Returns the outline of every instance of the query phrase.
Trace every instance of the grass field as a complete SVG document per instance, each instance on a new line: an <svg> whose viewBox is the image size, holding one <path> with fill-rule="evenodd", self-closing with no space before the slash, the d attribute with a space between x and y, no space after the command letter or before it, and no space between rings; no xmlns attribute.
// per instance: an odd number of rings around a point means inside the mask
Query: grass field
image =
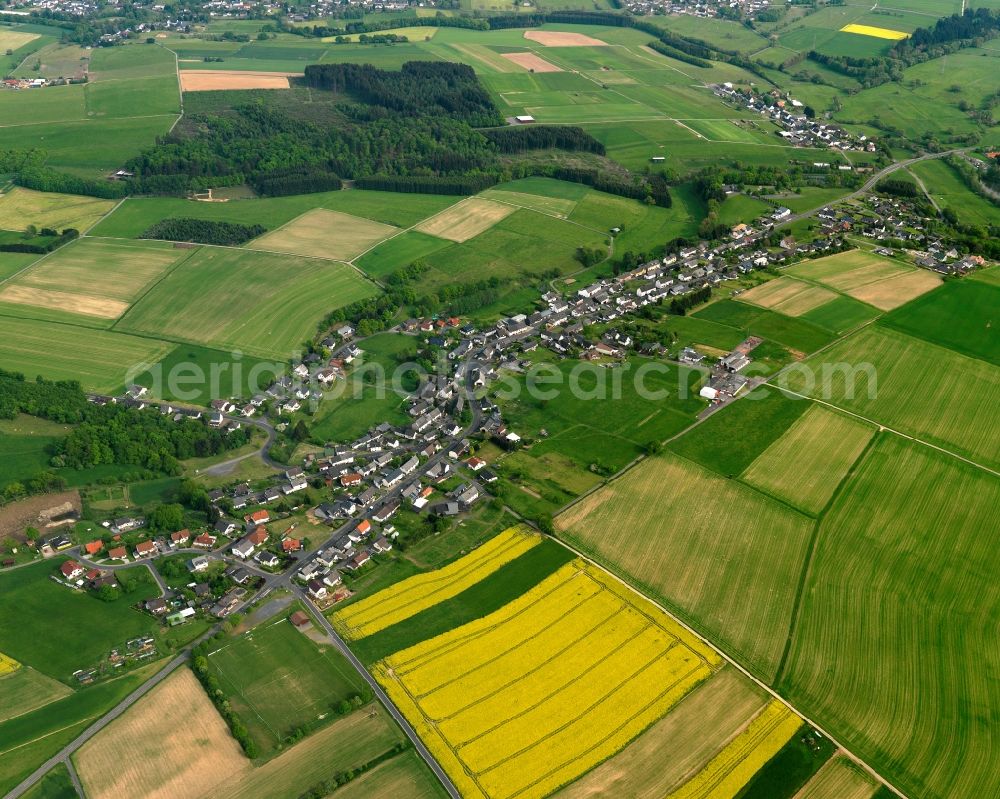
<svg viewBox="0 0 1000 799"><path fill-rule="evenodd" d="M135 384L148 387L157 398L208 405L212 399L228 398L249 398L264 391L287 368L285 364L245 355L236 357L233 353L189 344L182 344L175 347L148 370L133 376Z"/></svg>
<svg viewBox="0 0 1000 799"><path fill-rule="evenodd" d="M715 413L702 423L668 445L671 450L726 477L736 478L811 406L809 402L792 397L772 388L762 387Z"/></svg>
<svg viewBox="0 0 1000 799"><path fill-rule="evenodd" d="M962 223L979 225L1000 224L1000 206L981 196L969 189L955 170L940 158L919 163L911 167L911 171L922 178L932 197L943 207L949 207L957 213Z"/></svg>
<svg viewBox="0 0 1000 799"><path fill-rule="evenodd" d="M675 708L620 752L556 794L557 799L587 799L604 796L626 796L632 799L660 799L681 785L686 777L703 769L728 741L737 735L763 708L766 702L763 692L734 669L726 668L697 687Z"/></svg>
<svg viewBox="0 0 1000 799"><path fill-rule="evenodd" d="M50 468L50 456L47 451L47 447L55 442L69 431L70 427L47 422L28 416L19 416L12 420L0 420L0 486L41 472Z"/></svg>
<svg viewBox="0 0 1000 799"><path fill-rule="evenodd" d="M419 755L412 751L408 751L380 765L349 783L337 791L337 799L436 799L447 796L442 786L429 771Z"/></svg>
<svg viewBox="0 0 1000 799"><path fill-rule="evenodd" d="M201 248L183 262L138 301L117 324L120 330L220 348L229 348L260 356L286 359L315 332L318 321L333 309L376 294L378 289L346 264L227 248Z"/></svg>
<svg viewBox="0 0 1000 799"><path fill-rule="evenodd" d="M50 771L34 786L22 795L27 799L78 799L78 794L65 764L60 763Z"/></svg>
<svg viewBox="0 0 1000 799"><path fill-rule="evenodd" d="M1000 429L990 421L1000 383L1000 367L879 326L869 326L838 343L818 357L807 362L808 371L790 375L787 384L791 390L819 397L847 410L954 451L995 468L1000 467Z"/></svg>
<svg viewBox="0 0 1000 799"><path fill-rule="evenodd" d="M839 295L833 300L803 314L800 318L837 334L842 334L854 329L865 323L874 319L881 313L876 309L847 295Z"/></svg>
<svg viewBox="0 0 1000 799"><path fill-rule="evenodd" d="M405 620L418 613L461 593L538 544L542 540L524 527L514 527L497 536L462 558L435 572L415 576L353 604L333 615L332 620L339 630L349 637L355 639L362 638Z"/></svg>
<svg viewBox="0 0 1000 799"><path fill-rule="evenodd" d="M415 230L431 235L461 243L466 241L491 228L498 222L516 210L511 206L478 198L470 198L455 205L443 212L426 220L417 226Z"/></svg>
<svg viewBox="0 0 1000 799"><path fill-rule="evenodd" d="M224 644L209 655L209 666L227 693L234 709L241 716L264 755L273 752L296 727L315 725L331 712L339 702L361 692L361 678L332 646L319 646L292 626L284 617L253 629L233 641Z"/></svg>
<svg viewBox="0 0 1000 799"><path fill-rule="evenodd" d="M233 776L216 787L211 793L212 799L245 799L249 797L267 797L271 799L297 799L335 774L356 769L375 760L405 738L379 704L372 704L344 718L337 720L257 767ZM387 765L396 762L394 757Z"/></svg>
<svg viewBox="0 0 1000 799"><path fill-rule="evenodd" d="M15 671L0 677L0 722L31 712L71 693L67 686L29 667L21 667Z"/></svg>
<svg viewBox="0 0 1000 799"><path fill-rule="evenodd" d="M875 427L814 404L774 443L755 460L741 476L744 481L800 508L808 513L817 514L826 506L850 468L864 451L875 432Z"/></svg>
<svg viewBox="0 0 1000 799"><path fill-rule="evenodd" d="M813 526L809 518L748 488L722 478L673 454L649 459L568 509L556 519L556 526L567 539L665 603L668 607L739 659L758 676L769 680L776 672L791 619L797 580ZM714 498L707 506L704 497Z"/></svg>
<svg viewBox="0 0 1000 799"><path fill-rule="evenodd" d="M189 669L182 667L79 750L74 757L76 768L89 797L100 799L123 796L141 796L150 799L195 799L209 793L225 780L246 772L252 767L197 679ZM123 751L129 751L129 757L122 758Z"/></svg>
<svg viewBox="0 0 1000 799"><path fill-rule="evenodd" d="M835 757L828 762L807 784L795 797L795 799L871 799L877 788L876 784L870 777L845 757Z"/></svg>
<svg viewBox="0 0 1000 799"><path fill-rule="evenodd" d="M285 225L254 240L249 246L256 249L277 251L338 260L351 260L380 241L400 231L396 228L349 214L323 209L315 209L293 220Z"/></svg>
<svg viewBox="0 0 1000 799"><path fill-rule="evenodd" d="M0 149L28 149L42 146L48 155L47 166L92 179L104 179L109 172L119 169L127 159L139 154L142 149L154 146L157 137L165 134L176 119L176 114L125 118L95 118L61 122L57 124L42 121L0 128ZM0 115L5 115L11 111L0 107ZM69 98L67 105L77 100Z"/></svg>
<svg viewBox="0 0 1000 799"><path fill-rule="evenodd" d="M149 286L177 263L192 254L191 250L178 249L168 244L85 238L78 240L48 256L0 287L0 302L13 303L95 317L99 319L118 319Z"/></svg>
<svg viewBox="0 0 1000 799"><path fill-rule="evenodd" d="M283 225L313 209L320 208L341 212L398 227L409 227L453 204L455 197L441 195L404 194L354 189L348 191L334 191L282 197L235 200L221 203L203 202L178 198L129 198L92 231L94 235L135 239L155 223L170 217L183 217L234 222L251 225L258 224L272 230Z"/></svg>
<svg viewBox="0 0 1000 799"><path fill-rule="evenodd" d="M584 365L570 360L546 364L538 374L542 382L552 376L559 388L544 390L548 397L532 395L527 386L535 377L510 376L498 389L498 402L506 418L517 419L521 433L536 439L531 445L504 457L501 471L526 489L508 494L504 500L527 517L537 517L540 512L553 512L599 483L602 475L620 470L654 443L662 442L691 424L702 407L696 393L703 376L697 370L635 357L617 371Z"/></svg>
<svg viewBox="0 0 1000 799"><path fill-rule="evenodd" d="M123 388L129 370L133 365L155 363L171 349L170 345L157 340L49 322L0 316L0 367L33 376L40 375L53 380L78 380L86 390L107 393Z"/></svg>
<svg viewBox="0 0 1000 799"><path fill-rule="evenodd" d="M0 637L6 654L50 677L69 682L73 671L94 665L113 647L123 644L126 639L152 633L159 626L153 618L130 608L134 603L159 593L151 581L143 583L133 594L125 595L113 602L105 602L62 586L48 579L60 562L49 560L0 575L0 587L6 600L0 607ZM36 636L33 631L56 613L64 622L47 636ZM140 567L135 573L138 578L148 573Z"/></svg>
<svg viewBox="0 0 1000 799"><path fill-rule="evenodd" d="M450 241L415 231L409 231L393 237L375 246L356 261L356 266L367 274L377 279L383 278L395 271L429 255L452 245Z"/></svg>
<svg viewBox="0 0 1000 799"><path fill-rule="evenodd" d="M765 764L789 741L802 724L801 719L778 700L772 700L749 725L699 772L679 789L668 795L667 799L713 799L725 797L735 797L757 772Z"/></svg>
<svg viewBox="0 0 1000 799"><path fill-rule="evenodd" d="M80 734L86 727L137 688L163 666L163 661L158 661L99 684L85 687L35 710L0 723L0 740L5 744L0 751L0 791L6 792Z"/></svg>
<svg viewBox="0 0 1000 799"><path fill-rule="evenodd" d="M963 280L951 282L884 317L879 323L912 336L1000 366L1000 323L1000 290L999 286L980 281Z"/></svg>
<svg viewBox="0 0 1000 799"><path fill-rule="evenodd" d="M16 187L0 196L0 225L6 229L22 230L31 223L38 228L49 227L61 231L67 228L73 228L83 233L114 207L114 201L88 197L35 191Z"/></svg>
<svg viewBox="0 0 1000 799"><path fill-rule="evenodd" d="M759 308L731 299L723 299L713 302L693 314L693 318L713 322L733 328L741 333L741 339L753 334L778 343L797 353L803 354L812 352L830 343L835 338L829 331L803 319L796 319L767 309Z"/></svg>
<svg viewBox="0 0 1000 799"><path fill-rule="evenodd" d="M922 446L885 433L870 451L822 523L789 658L778 687L807 713L823 719L831 733L909 794L935 798L997 794L1000 790L1000 775L994 767L988 719L996 715L998 699L991 676L1000 665L997 649L979 632L994 627L1000 619L1000 593L993 577L997 570L996 549L982 531L992 526L1000 497L1000 482L993 475ZM906 728L906 736L892 734Z"/></svg>
<svg viewBox="0 0 1000 799"><path fill-rule="evenodd" d="M582 561L573 561L517 600L492 614L392 656L376 668L375 675L416 728L449 775L466 796L510 797L523 794L542 795L572 780L625 745L722 665L718 655L649 603Z"/></svg>

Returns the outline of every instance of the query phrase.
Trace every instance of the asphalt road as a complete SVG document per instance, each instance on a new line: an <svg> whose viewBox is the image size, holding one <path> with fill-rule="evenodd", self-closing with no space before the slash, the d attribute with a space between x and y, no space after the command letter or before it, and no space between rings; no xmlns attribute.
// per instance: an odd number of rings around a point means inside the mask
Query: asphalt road
<svg viewBox="0 0 1000 799"><path fill-rule="evenodd" d="M259 569L253 564L224 556L221 549L212 553L242 566L264 580L263 585L244 603L243 608L279 588L291 590L309 606L339 650L366 681L376 696L411 741L417 751L454 799L461 799L461 795L416 733L375 680L301 588L293 582L293 576L302 561L298 560L284 572L275 574ZM10 791L3 799L17 799L43 778L53 767L62 762L69 764L71 755L162 681L187 660L191 647L215 632L214 628L187 647L153 676ZM466 400L470 405L473 420L458 435L447 440L449 444L468 436L479 428L482 420L481 408L474 398L472 382L473 361L471 357L465 360L465 380ZM267 452L274 438L274 428L261 420L252 420L254 424L268 431L268 440L257 454L267 463L281 469L286 468L268 458ZM368 515L367 511L348 520L331 534L323 546L329 545ZM419 472L424 472L447 457L447 446L425 462ZM383 498L382 503L398 500L403 487L399 485ZM150 562L141 564L148 567L163 591L167 588ZM76 556L85 565L96 565L79 555L80 547L65 552ZM119 566L99 566L103 569L129 568L137 564L130 563ZM200 552L191 548L176 552Z"/></svg>
<svg viewBox="0 0 1000 799"><path fill-rule="evenodd" d="M296 586L294 590L313 611L313 615L319 619L321 627L333 640L340 651L363 677L379 700L411 741L416 750L425 761L453 799L461 799L461 795L448 776L443 770L406 719L395 706L361 661L357 658L325 617L300 588Z"/></svg>
<svg viewBox="0 0 1000 799"><path fill-rule="evenodd" d="M871 191L877 183L895 171L905 168L923 161L937 159L972 149L973 148L960 148L938 153L930 153L907 160L895 162L876 173L858 189L847 196L839 198L837 202L855 199ZM812 216L820 211L830 203L797 214L794 214L778 223L775 227L779 228Z"/></svg>
<svg viewBox="0 0 1000 799"><path fill-rule="evenodd" d="M5 799L16 799L21 796L38 782L53 768L61 762L69 762L69 758L81 747L95 735L120 716L137 701L163 681L188 659L189 649L185 649L182 653L173 658L163 668L90 726L75 739L60 750L57 754L50 758L23 781L6 794Z"/></svg>

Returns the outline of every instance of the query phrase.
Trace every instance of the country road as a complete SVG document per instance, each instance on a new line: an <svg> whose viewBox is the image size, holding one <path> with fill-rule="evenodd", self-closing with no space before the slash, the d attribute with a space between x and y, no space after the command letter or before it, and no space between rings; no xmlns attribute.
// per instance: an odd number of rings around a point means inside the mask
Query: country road
<svg viewBox="0 0 1000 799"><path fill-rule="evenodd" d="M453 799L461 799L461 795L455 786L408 722L367 669L353 653L326 618L299 587L295 585L293 589L312 611L314 616L318 618L323 629L333 640L337 648L362 676L371 688L375 695L403 730L421 756Z"/></svg>
<svg viewBox="0 0 1000 799"><path fill-rule="evenodd" d="M910 159L893 163L874 174L860 188L845 196L838 198L837 202L850 201L870 192L878 182L894 172L924 161L937 159L974 149L971 147L964 147L937 153L929 153ZM814 215L830 204L825 202L824 204L810 210L798 213L780 221L775 227L779 228L810 217Z"/></svg>
<svg viewBox="0 0 1000 799"><path fill-rule="evenodd" d="M162 682L188 659L190 648L195 645L192 644L168 662L162 669L136 689L109 711L100 717L75 739L65 746L5 795L4 799L16 799L21 796L36 784L53 768L60 763L69 763L69 758L86 743L150 691Z"/></svg>

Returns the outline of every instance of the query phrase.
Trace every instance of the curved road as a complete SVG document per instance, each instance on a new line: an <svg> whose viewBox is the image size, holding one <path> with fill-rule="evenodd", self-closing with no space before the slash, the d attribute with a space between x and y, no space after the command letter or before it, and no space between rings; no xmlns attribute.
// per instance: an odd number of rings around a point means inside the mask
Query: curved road
<svg viewBox="0 0 1000 799"><path fill-rule="evenodd" d="M950 150L938 153L929 153L909 159L895 162L877 172L858 189L848 195L838 198L835 202L842 202L855 199L871 191L877 183L890 174L898 170L903 169L923 161L937 159L958 153L964 152L975 148L969 147ZM820 206L807 211L795 214L777 223L774 227L779 228L812 216L831 204L826 203Z"/></svg>

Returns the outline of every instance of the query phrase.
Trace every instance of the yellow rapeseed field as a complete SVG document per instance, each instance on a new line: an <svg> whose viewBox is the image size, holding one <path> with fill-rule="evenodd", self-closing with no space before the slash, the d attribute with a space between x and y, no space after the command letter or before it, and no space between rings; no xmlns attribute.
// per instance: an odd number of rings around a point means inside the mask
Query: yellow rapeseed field
<svg viewBox="0 0 1000 799"><path fill-rule="evenodd" d="M503 532L467 555L441 569L404 580L334 614L332 621L337 628L352 639L363 638L397 623L458 594L475 584L538 544L541 539L523 526L517 526Z"/></svg>
<svg viewBox="0 0 1000 799"><path fill-rule="evenodd" d="M524 595L494 613L392 656L375 666L376 677L412 723L464 795L494 799L527 799L545 796L617 752L723 664L719 655L656 607L588 563L578 560L566 565Z"/></svg>
<svg viewBox="0 0 1000 799"><path fill-rule="evenodd" d="M0 652L0 676L4 676L8 674L12 673L20 668L20 663L12 658Z"/></svg>
<svg viewBox="0 0 1000 799"><path fill-rule="evenodd" d="M669 795L668 799L732 799L769 760L791 739L802 724L802 720L778 700L772 700L755 719L696 775L678 790Z"/></svg>
<svg viewBox="0 0 1000 799"><path fill-rule="evenodd" d="M841 31L896 41L908 38L909 34L905 32L873 26L852 23L843 27Z"/></svg>

